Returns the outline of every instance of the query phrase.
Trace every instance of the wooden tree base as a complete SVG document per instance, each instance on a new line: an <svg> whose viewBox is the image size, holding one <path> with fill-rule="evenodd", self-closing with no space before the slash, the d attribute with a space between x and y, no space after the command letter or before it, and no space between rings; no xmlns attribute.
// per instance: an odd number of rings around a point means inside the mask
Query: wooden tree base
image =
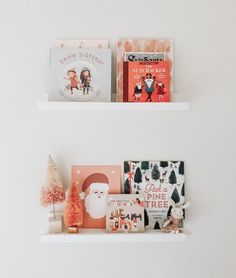
<svg viewBox="0 0 236 278"><path fill-rule="evenodd" d="M62 231L62 223L61 216L57 216L56 218L52 217L50 217L48 218L49 222L48 229L49 233L52 234L61 233Z"/></svg>
<svg viewBox="0 0 236 278"><path fill-rule="evenodd" d="M68 227L68 232L71 233L79 233L79 231L78 227Z"/></svg>

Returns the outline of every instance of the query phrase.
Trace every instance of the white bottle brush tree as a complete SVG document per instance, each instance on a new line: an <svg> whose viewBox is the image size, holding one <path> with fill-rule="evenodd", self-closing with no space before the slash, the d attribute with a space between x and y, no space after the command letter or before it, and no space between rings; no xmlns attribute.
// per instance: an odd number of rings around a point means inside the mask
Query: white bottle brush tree
<svg viewBox="0 0 236 278"><path fill-rule="evenodd" d="M42 208L43 207L47 207L51 205L52 205L54 219L56 219L55 210L55 204L58 204L64 202L65 198L65 192L61 177L60 176L59 172L51 156L49 154L48 163L47 174L45 182L41 190L40 200Z"/></svg>

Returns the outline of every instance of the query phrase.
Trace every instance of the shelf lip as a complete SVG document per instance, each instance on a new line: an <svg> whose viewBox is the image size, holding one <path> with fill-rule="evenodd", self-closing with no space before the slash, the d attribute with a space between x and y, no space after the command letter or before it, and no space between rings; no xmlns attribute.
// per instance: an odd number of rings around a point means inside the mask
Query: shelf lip
<svg viewBox="0 0 236 278"><path fill-rule="evenodd" d="M36 107L40 110L65 110L70 111L68 110L75 111L188 111L190 107L189 102L179 102L145 103L135 103L113 102L67 102L39 101Z"/></svg>
<svg viewBox="0 0 236 278"><path fill-rule="evenodd" d="M143 233L108 233L104 230L96 229L81 229L79 234L70 234L66 233L56 234L47 234L41 235L41 243L67 243L71 242L90 243L98 242L96 243L109 242L186 242L186 234L183 233L179 234L164 233L159 231L146 231Z"/></svg>

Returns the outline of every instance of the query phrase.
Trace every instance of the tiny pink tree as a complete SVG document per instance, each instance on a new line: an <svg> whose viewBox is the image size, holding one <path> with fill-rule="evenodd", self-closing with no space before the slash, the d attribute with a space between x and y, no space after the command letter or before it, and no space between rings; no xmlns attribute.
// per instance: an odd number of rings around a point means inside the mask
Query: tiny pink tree
<svg viewBox="0 0 236 278"><path fill-rule="evenodd" d="M52 205L53 209L54 220L55 218L56 220L55 209L55 204L61 203L64 202L65 198L65 192L61 177L60 176L59 172L51 156L49 154L48 163L47 176L44 184L41 190L40 200L41 204L42 207L46 207Z"/></svg>

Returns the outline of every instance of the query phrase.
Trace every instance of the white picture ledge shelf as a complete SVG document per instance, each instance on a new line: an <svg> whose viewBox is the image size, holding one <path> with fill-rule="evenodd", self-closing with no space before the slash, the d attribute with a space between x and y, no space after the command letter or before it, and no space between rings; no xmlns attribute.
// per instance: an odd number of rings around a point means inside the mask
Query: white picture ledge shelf
<svg viewBox="0 0 236 278"><path fill-rule="evenodd" d="M96 243L105 242L186 242L186 234L179 234L163 233L159 231L147 231L143 233L106 233L106 231L102 229L81 229L79 234L74 234L63 233L59 234L46 234L41 236L41 243L67 243L71 242L90 243L98 242Z"/></svg>
<svg viewBox="0 0 236 278"><path fill-rule="evenodd" d="M157 103L133 103L111 102L60 102L42 101L38 101L38 110L61 110L84 111L188 111L190 106L188 102L179 102Z"/></svg>

